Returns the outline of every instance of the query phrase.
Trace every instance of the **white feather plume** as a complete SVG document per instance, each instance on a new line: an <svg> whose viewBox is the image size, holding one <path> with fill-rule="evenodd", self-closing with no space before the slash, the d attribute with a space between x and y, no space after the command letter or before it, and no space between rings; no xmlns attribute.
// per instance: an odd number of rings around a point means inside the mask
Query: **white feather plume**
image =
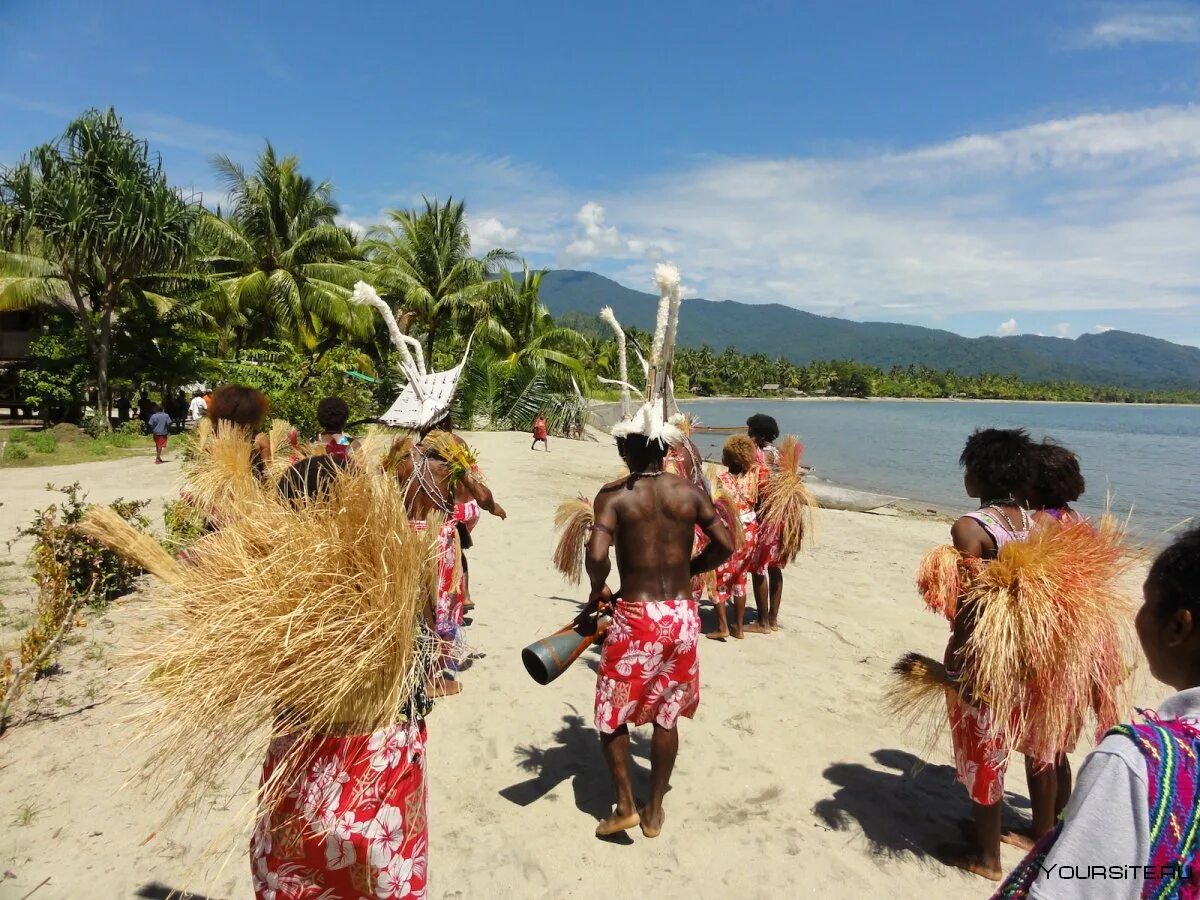
<svg viewBox="0 0 1200 900"><path fill-rule="evenodd" d="M657 441L666 446L676 446L684 440L684 435L678 426L665 420L659 403L648 402L641 405L630 420L617 423L610 432L614 438L626 438L634 434L641 435L652 441Z"/></svg>
<svg viewBox="0 0 1200 900"><path fill-rule="evenodd" d="M652 347L650 362L651 367L657 369L662 361L662 353L667 333L671 299L673 291L679 285L679 273L677 268L670 264L663 263L656 266L655 279L660 291L660 298Z"/></svg>
<svg viewBox="0 0 1200 900"><path fill-rule="evenodd" d="M600 311L600 318L613 330L617 346L619 358L619 381L622 386L621 407L622 418L627 418L630 413L630 398L628 380L626 343L626 335L611 307L607 306Z"/></svg>
<svg viewBox="0 0 1200 900"><path fill-rule="evenodd" d="M635 394L640 398L644 396L642 390L628 382L597 376L597 381L601 383L623 388L623 393L627 394L631 392ZM628 418L628 414L623 417Z"/></svg>
<svg viewBox="0 0 1200 900"><path fill-rule="evenodd" d="M419 396L423 395L423 386L421 382L423 367L418 367L400 330L392 310L371 285L361 279L355 285L350 297L352 303L374 307L383 318L393 344L401 354L403 370Z"/></svg>

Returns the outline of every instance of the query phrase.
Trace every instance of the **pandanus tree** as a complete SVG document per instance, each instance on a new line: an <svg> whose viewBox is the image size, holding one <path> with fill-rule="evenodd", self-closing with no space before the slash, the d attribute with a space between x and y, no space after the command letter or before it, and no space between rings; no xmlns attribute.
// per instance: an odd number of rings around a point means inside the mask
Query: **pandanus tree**
<svg viewBox="0 0 1200 900"><path fill-rule="evenodd" d="M385 299L413 314L413 331L425 334L426 358L433 359L436 342L453 322L465 320L496 302L498 287L494 277L504 263L516 259L510 251L493 248L474 257L463 203L450 199L443 203L423 197L424 209L390 210L387 224L372 229L361 247L367 260L369 278Z"/></svg>
<svg viewBox="0 0 1200 900"><path fill-rule="evenodd" d="M101 411L110 409L109 370L115 324L124 311L148 303L165 312L183 297L204 283L188 272L192 231L200 208L167 183L159 157L124 127L115 110L90 110L71 123L57 141L37 147L0 177L0 312L50 305L69 310L76 318L86 340Z"/></svg>
<svg viewBox="0 0 1200 900"><path fill-rule="evenodd" d="M352 235L334 223L338 211L329 182L316 182L300 173L297 156L279 156L268 141L252 174L224 155L212 162L229 194L228 211L203 213L197 230L202 247L201 264L212 277L215 289L205 304L228 348L238 353L245 345L268 338L284 339L301 350L312 351L331 334L364 340L373 336L375 323L368 311L349 302L354 283L363 277Z"/></svg>

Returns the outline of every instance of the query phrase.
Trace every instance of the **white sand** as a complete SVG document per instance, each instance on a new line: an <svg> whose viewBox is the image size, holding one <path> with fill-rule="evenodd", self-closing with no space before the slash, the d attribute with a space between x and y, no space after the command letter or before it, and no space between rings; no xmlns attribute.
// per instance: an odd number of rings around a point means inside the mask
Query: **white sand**
<svg viewBox="0 0 1200 900"><path fill-rule="evenodd" d="M817 542L787 574L781 633L722 644L702 640L702 702L696 720L684 723L663 836L650 842L634 831L626 844L598 842L591 832L611 802L611 788L591 720L594 655L588 655L550 687L536 686L519 663L519 649L572 618L586 592L563 584L550 565L553 505L576 492L590 493L621 468L611 445L554 441L551 455L531 451L523 434L471 435L508 521L484 518L469 556L476 613L469 640L488 655L463 676L464 694L439 703L430 719L431 897L611 897L638 891L702 897L987 897L991 884L941 867L928 854L938 842L956 838L955 821L969 812L965 793L954 784L945 742L925 755L881 713L880 694L888 667L905 650L941 654L946 625L922 610L911 583L920 554L947 537L944 522L828 511L820 516ZM25 719L0 740L0 897L61 898L157 897L162 886L218 898L251 896L245 839L234 823L257 778L258 757L231 766L228 784L215 786L211 803L191 818L161 828L159 804L141 784L125 785L144 752L124 742L129 730L112 667L114 652L146 606L136 594L89 620L63 658L63 673L34 686ZM81 481L97 502L124 496L160 500L175 494L177 469L144 458L54 469L0 470L0 538L46 503L45 482ZM0 568L5 623L0 639L10 645L30 596L16 566ZM648 787L648 730L641 729L634 742L639 797ZM1014 806L1026 808L1024 776L1016 758L1008 780ZM1167 689L1153 685L1139 698L1153 704ZM202 852L213 843L229 853L215 861ZM23 562L27 545L16 545L9 557ZM1005 848L1005 864L1014 865L1021 854Z"/></svg>

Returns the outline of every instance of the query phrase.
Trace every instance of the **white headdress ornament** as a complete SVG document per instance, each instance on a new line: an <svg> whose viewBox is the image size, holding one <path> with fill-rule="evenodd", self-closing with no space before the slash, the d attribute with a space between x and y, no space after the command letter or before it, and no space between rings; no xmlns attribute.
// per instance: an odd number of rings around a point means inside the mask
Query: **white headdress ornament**
<svg viewBox="0 0 1200 900"><path fill-rule="evenodd" d="M619 358L619 383L622 387L621 406L621 414L623 419L628 418L630 414L630 393L628 379L626 344L626 335L611 307L606 306L600 312L600 318L613 330L617 346Z"/></svg>
<svg viewBox="0 0 1200 900"><path fill-rule="evenodd" d="M664 420L661 404L653 402L646 402L637 409L631 419L618 423L610 433L617 439L626 438L636 434L644 436L648 441L657 441L666 446L676 446L684 440L684 434L676 424Z"/></svg>

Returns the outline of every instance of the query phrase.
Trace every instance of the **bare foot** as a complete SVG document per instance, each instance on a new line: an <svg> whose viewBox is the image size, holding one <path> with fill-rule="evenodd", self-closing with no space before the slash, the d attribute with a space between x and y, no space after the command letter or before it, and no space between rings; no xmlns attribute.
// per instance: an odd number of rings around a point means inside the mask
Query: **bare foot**
<svg viewBox="0 0 1200 900"><path fill-rule="evenodd" d="M955 867L980 876L997 883L1002 880L1003 872L998 862L989 863L984 861L974 848L964 845L942 845L935 849L934 855L939 861L948 866Z"/></svg>
<svg viewBox="0 0 1200 900"><path fill-rule="evenodd" d="M731 636L735 639L740 640L744 640L744 634L742 629L738 629L731 632Z"/></svg>
<svg viewBox="0 0 1200 900"><path fill-rule="evenodd" d="M641 819L640 824L643 835L648 838L654 838L658 837L662 830L665 820L665 812L661 809L658 810L657 815L652 815L647 813L644 806L641 811Z"/></svg>
<svg viewBox="0 0 1200 900"><path fill-rule="evenodd" d="M783 630L783 626L781 626L778 622L770 621L768 623L769 628L773 631L779 631Z"/></svg>
<svg viewBox="0 0 1200 900"><path fill-rule="evenodd" d="M772 633L771 629L767 625L756 622L751 624L744 626L744 631L748 633L757 634L768 634Z"/></svg>
<svg viewBox="0 0 1200 900"><path fill-rule="evenodd" d="M705 634L705 637L709 639L716 640L724 642L731 634L727 631L713 631Z"/></svg>
<svg viewBox="0 0 1200 900"><path fill-rule="evenodd" d="M598 824L595 831L596 837L607 837L627 830L640 824L641 820L637 810L624 816L615 810L613 815L605 819Z"/></svg>
<svg viewBox="0 0 1200 900"><path fill-rule="evenodd" d="M1031 831L1024 828L1018 829L1002 828L1000 839L1001 843L1016 847L1026 852L1033 849L1036 843ZM959 821L959 830L966 841L974 843L975 830L973 821L967 817Z"/></svg>
<svg viewBox="0 0 1200 900"><path fill-rule="evenodd" d="M438 678L429 683L426 690L427 696L431 698L438 698L452 696L461 693L462 689L462 685L456 681L445 678Z"/></svg>

